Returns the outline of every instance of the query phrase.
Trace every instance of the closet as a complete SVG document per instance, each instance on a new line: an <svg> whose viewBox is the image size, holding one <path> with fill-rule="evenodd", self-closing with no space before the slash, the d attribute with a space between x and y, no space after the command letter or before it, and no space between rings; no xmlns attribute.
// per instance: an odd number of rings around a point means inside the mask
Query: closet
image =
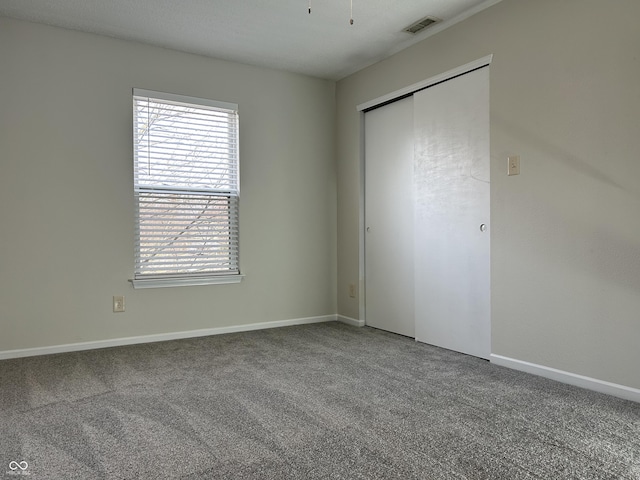
<svg viewBox="0 0 640 480"><path fill-rule="evenodd" d="M397 98L386 97L360 107L364 114L364 236L365 316L367 325L414 338L419 341L484 358L490 356L490 236L489 59L484 64L482 60L417 85L413 91L400 91Z"/></svg>

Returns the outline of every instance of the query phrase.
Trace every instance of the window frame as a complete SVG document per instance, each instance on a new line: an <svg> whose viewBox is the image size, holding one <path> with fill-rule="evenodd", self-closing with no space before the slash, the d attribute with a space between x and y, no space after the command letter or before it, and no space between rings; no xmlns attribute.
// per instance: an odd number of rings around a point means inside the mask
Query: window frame
<svg viewBox="0 0 640 480"><path fill-rule="evenodd" d="M136 266L133 277L129 280L135 289L144 288L155 288L185 286L240 283L244 277L240 269L239 241L240 193L239 150L239 131L238 108L237 104L137 88L133 88L132 95L132 123L133 127L132 145L134 177L135 215L135 228L136 248L140 242L140 195L145 189L137 180L136 169L138 154L136 146L136 102L139 97L148 98L158 102L162 102L183 104L187 106L191 105L196 108L201 107L235 112L236 116L235 135L235 172L236 176L235 195L231 194L229 198L235 197L235 220L238 224L238 231L235 244L231 244L237 248L236 259L237 271L228 272L184 272L174 273L140 274ZM170 185L167 190L177 194L193 191L190 188ZM218 197L222 194L214 189L197 189L206 192L202 195L209 195L213 198ZM137 247L134 253L137 266L140 252ZM148 191L154 191L162 190L162 187L149 187Z"/></svg>

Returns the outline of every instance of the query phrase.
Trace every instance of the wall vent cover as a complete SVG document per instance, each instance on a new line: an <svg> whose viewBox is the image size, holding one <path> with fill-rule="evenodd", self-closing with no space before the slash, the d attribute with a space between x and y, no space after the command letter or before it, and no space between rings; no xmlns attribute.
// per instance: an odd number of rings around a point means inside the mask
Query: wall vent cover
<svg viewBox="0 0 640 480"><path fill-rule="evenodd" d="M403 31L412 34L416 34L427 28L432 25L442 20L432 16L427 16L405 28Z"/></svg>

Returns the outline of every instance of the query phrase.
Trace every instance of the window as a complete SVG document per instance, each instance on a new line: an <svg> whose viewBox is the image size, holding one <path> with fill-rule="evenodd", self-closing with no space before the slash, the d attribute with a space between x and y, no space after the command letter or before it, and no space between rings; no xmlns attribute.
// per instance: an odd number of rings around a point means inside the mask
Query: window
<svg viewBox="0 0 640 480"><path fill-rule="evenodd" d="M136 209L135 268L133 283L135 288L218 283L240 282L238 247L239 243L238 220L239 206L238 105L144 90L133 89L134 184Z"/></svg>

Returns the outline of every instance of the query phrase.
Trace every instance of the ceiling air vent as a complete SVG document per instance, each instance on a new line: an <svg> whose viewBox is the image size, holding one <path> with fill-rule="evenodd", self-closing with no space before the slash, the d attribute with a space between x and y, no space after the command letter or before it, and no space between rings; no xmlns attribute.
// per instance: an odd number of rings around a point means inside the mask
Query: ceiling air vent
<svg viewBox="0 0 640 480"><path fill-rule="evenodd" d="M440 21L440 19L430 16L428 16L414 23L403 30L405 32L412 34L416 34L422 31L432 25Z"/></svg>

